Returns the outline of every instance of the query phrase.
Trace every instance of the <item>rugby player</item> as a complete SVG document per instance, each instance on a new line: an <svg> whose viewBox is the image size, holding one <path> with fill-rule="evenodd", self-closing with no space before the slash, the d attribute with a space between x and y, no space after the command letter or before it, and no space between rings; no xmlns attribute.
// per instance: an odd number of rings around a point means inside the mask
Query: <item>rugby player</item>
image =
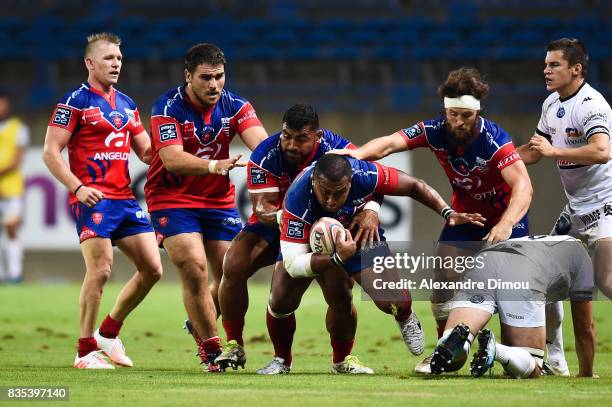
<svg viewBox="0 0 612 407"><path fill-rule="evenodd" d="M311 105L295 104L283 115L282 130L260 143L251 155L247 168L247 184L254 212L242 230L232 241L223 262L223 275L219 290L222 324L227 336L227 342L223 349L223 353L215 360L222 368L242 366L246 363L243 337L244 319L248 306L247 280L260 268L274 264L279 253L280 246L280 233L277 215L280 215L282 202L286 192L292 182L301 171L332 149L345 148L356 148L348 140L326 129L320 128L318 115ZM366 208L353 218L350 229L356 231L355 240L362 245L377 240L379 203L374 199L367 204Z"/></svg>
<svg viewBox="0 0 612 407"><path fill-rule="evenodd" d="M268 330L275 350L274 358L267 366L259 370L258 374L281 374L290 372L292 358L291 347L296 324L294 312L298 307L303 294L314 278L319 283L328 306L326 321L333 351L332 371L336 373L370 374L374 371L351 355L356 329L356 316L351 294L352 276L374 300L378 295L373 285L372 262L374 257L389 254L383 230L379 229L380 241L359 250L349 230L345 241L339 233L335 237L336 251L331 255L311 253L309 242L310 229L318 219L325 216L335 218L346 227L350 225L353 217L362 210L375 194L409 196L424 204L445 217L450 227L470 222L483 224L484 218L477 214L458 213L450 209L438 193L422 181L411 177L396 169L334 154L326 154L313 165L305 169L294 181L285 196L282 215L281 240L280 244L282 260L276 263L267 313ZM424 338L418 319L411 307L410 296L388 301L376 301L376 305L385 313L403 315L399 324L406 342L412 352L418 354L423 352Z"/></svg>
<svg viewBox="0 0 612 407"><path fill-rule="evenodd" d="M528 144L519 147L518 151L526 164L536 163L543 157L555 160L568 201L561 213L552 233L570 235L582 240L588 247L593 259L596 286L608 297L612 299L612 182L612 164L610 160L610 133L612 113L609 105L603 96L586 82L589 58L585 46L577 39L562 38L548 44L544 71L547 91L552 92L543 103L541 116L534 134ZM555 374L570 375L564 355L562 331L563 307L560 302L547 307L547 361Z"/></svg>
<svg viewBox="0 0 612 407"><path fill-rule="evenodd" d="M567 236L555 236L540 236L511 239L488 248L479 253L483 260L483 266L480 270L475 268L466 273L464 281L472 284L481 283L481 287L460 289L454 298L444 334L435 350L431 363L431 371L436 374L459 370L463 364L474 336L478 333L479 349L474 355L471 365L471 374L478 378L493 367L494 361L500 362L506 373L515 378L535 378L540 376L542 370L545 345L545 300L557 301L570 298L580 377L593 377L593 363L596 343L592 315L593 267L587 252L577 239ZM502 344L496 343L493 332L483 328L495 312L499 313L501 325Z"/></svg>
<svg viewBox="0 0 612 407"><path fill-rule="evenodd" d="M124 347L118 336L124 320L143 299L162 274L161 260L153 231L145 213L137 203L130 187L130 178L127 165L131 147L143 162L149 163L151 159L150 139L140 121L139 113L134 101L114 87L118 80L122 65L121 40L110 32L88 35L84 61L89 74L87 82L68 92L55 107L46 133L43 159L52 174L70 190L70 201L86 269L80 296L80 337L74 367L85 369L114 369L114 365L105 360L104 353L114 364L131 367L133 363L125 353ZM113 261L113 245L118 246L136 267L137 271L120 292L115 305L94 333L103 288L111 273ZM61 152L67 145L69 164L63 159Z"/></svg>
<svg viewBox="0 0 612 407"><path fill-rule="evenodd" d="M486 219L484 227L470 223L457 227L444 226L439 239L437 254L442 257L471 255L483 247L484 242L493 243L513 237L520 237L528 234L527 211L531 202L532 188L528 173L508 133L497 124L481 116L481 101L488 95L489 87L477 70L470 68L461 68L449 73L447 80L439 87L438 92L444 103L444 117L421 122L387 136L374 139L357 149L338 152L366 160L377 160L393 153L420 148L430 148L447 175L452 188L451 207L456 211L481 213ZM450 296L434 289L432 299L432 309L440 337L448 314ZM440 270L435 277L444 281L456 279L459 275L452 270ZM414 367L416 372L429 373L429 356ZM483 244L468 243L481 241Z"/></svg>
<svg viewBox="0 0 612 407"><path fill-rule="evenodd" d="M240 155L229 158L229 145L237 133L249 149L253 149L268 136L252 106L247 100L225 89L225 57L221 49L211 43L196 44L188 50L185 59L185 84L169 90L154 103L151 120L153 156L145 187L145 195L159 245L163 246L179 272L183 288L183 300L190 322L187 326L195 338L200 358L208 371L219 371L214 359L222 352L216 324L217 293L222 274L222 261L231 241L241 230L241 221L235 205L234 185L230 182L228 173L233 167L246 165L238 162ZM206 262L210 263L211 279Z"/></svg>

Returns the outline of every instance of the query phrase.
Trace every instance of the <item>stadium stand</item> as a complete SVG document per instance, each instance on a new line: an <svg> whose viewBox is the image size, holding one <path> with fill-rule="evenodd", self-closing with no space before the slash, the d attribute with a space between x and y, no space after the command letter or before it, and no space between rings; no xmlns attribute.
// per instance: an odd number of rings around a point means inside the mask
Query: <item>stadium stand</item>
<svg viewBox="0 0 612 407"><path fill-rule="evenodd" d="M81 55L85 36L92 31L114 31L124 39L123 54L131 61L122 78L123 89L145 101L151 101L160 91L174 83L181 74L181 60L187 47L197 42L210 41L223 48L229 59L228 73L232 75L232 88L251 96L261 110L280 111L293 101L294 90L304 95L304 100L326 108L357 112L369 109L394 111L437 109L437 100L425 96L435 94L435 86L449 69L466 64L475 66L487 73L496 96L487 109L520 112L537 110L545 93L541 72L545 46L550 40L565 36L577 36L588 46L592 59L588 81L606 94L610 90L609 66L612 37L611 5L608 1L532 0L528 2L515 0L385 0L301 0L290 2L280 0L220 1L174 0L171 7L163 0L93 1L87 4L73 0L23 2L8 0L0 21L1 59L12 62L0 67L0 74L14 78L8 86L9 90L25 89L17 104L30 109L45 109L57 99L59 91L82 78ZM521 71L520 84L515 76Z"/></svg>

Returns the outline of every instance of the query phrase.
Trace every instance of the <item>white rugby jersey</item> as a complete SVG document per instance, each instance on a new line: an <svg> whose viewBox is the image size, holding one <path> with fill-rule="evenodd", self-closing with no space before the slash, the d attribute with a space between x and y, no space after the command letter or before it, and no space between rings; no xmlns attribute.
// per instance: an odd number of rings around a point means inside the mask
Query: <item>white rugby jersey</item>
<svg viewBox="0 0 612 407"><path fill-rule="evenodd" d="M610 106L602 95L585 82L574 94L566 98L560 98L557 92L552 93L543 103L542 114L537 127L536 133L547 138L553 146L560 148L577 148L587 145L589 137L596 133L603 133L610 136L612 113ZM557 160L557 164L564 189L572 210L579 214L589 212L612 200L612 160L604 164L580 165L562 160Z"/></svg>

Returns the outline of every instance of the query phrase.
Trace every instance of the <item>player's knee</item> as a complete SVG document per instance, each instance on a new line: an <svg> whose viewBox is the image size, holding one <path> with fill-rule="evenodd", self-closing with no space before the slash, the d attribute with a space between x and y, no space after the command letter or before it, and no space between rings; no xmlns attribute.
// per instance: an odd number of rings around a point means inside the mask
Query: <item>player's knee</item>
<svg viewBox="0 0 612 407"><path fill-rule="evenodd" d="M93 278L103 284L107 282L111 275L112 262L107 260L107 261L100 259L87 268L87 272L91 278Z"/></svg>
<svg viewBox="0 0 612 407"><path fill-rule="evenodd" d="M294 304L291 300L277 296L271 294L269 300L269 305L268 303L269 311L274 315L288 315L295 311L299 304Z"/></svg>
<svg viewBox="0 0 612 407"><path fill-rule="evenodd" d="M158 264L160 265L150 267L150 268L143 273L143 276L149 281L153 283L154 283L158 282L161 278L163 274L163 270L161 264Z"/></svg>
<svg viewBox="0 0 612 407"><path fill-rule="evenodd" d="M341 313L350 313L353 305L352 300L352 292L348 290L345 292L343 292L338 295L334 296L327 301L328 305L334 312Z"/></svg>
<svg viewBox="0 0 612 407"><path fill-rule="evenodd" d="M206 279L207 275L207 270L205 261L197 259L188 260L178 263L177 265L180 271L184 278L195 279Z"/></svg>
<svg viewBox="0 0 612 407"><path fill-rule="evenodd" d="M247 272L251 266L246 260L245 262L243 256L232 254L229 250L224 258L222 267L224 283L233 284L241 282L247 280Z"/></svg>

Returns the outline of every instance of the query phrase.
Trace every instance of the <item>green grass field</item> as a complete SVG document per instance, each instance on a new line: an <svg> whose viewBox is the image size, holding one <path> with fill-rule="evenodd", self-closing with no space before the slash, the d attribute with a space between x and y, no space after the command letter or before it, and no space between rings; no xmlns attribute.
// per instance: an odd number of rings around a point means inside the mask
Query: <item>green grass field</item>
<svg viewBox="0 0 612 407"><path fill-rule="evenodd" d="M324 321L325 306L319 288L315 285L308 291L297 314L298 329L295 338L292 374L272 377L255 375L255 371L272 359L272 349L265 328L265 308L268 286L251 285L251 305L247 319L245 337L248 362L245 370L223 374L203 374L198 364L192 339L181 329L184 315L179 285L159 284L126 322L121 335L135 368L101 372L78 370L70 367L74 359L76 338L78 334L78 285L42 285L0 286L0 386L68 386L70 400L59 404L102 406L111 405L169 406L188 405L299 406L440 405L445 407L470 404L498 406L515 405L612 405L612 302L597 302L595 308L598 348L595 367L600 379L553 378L549 377L533 380L512 380L501 377L502 367L496 366L494 378L471 379L465 367L458 375L429 378L415 376L410 372L418 359L408 353L391 318L379 312L371 302L360 301L360 292L355 292L359 321L355 352L377 375L350 377L330 374L331 351ZM433 323L427 302L416 302L415 307L426 329L429 352L435 343ZM577 366L570 321L566 321L565 335L570 367L575 372ZM119 289L119 285L109 285L104 292L102 312L108 312ZM19 401L17 405L40 405L40 402ZM496 319L490 324L499 332Z"/></svg>

